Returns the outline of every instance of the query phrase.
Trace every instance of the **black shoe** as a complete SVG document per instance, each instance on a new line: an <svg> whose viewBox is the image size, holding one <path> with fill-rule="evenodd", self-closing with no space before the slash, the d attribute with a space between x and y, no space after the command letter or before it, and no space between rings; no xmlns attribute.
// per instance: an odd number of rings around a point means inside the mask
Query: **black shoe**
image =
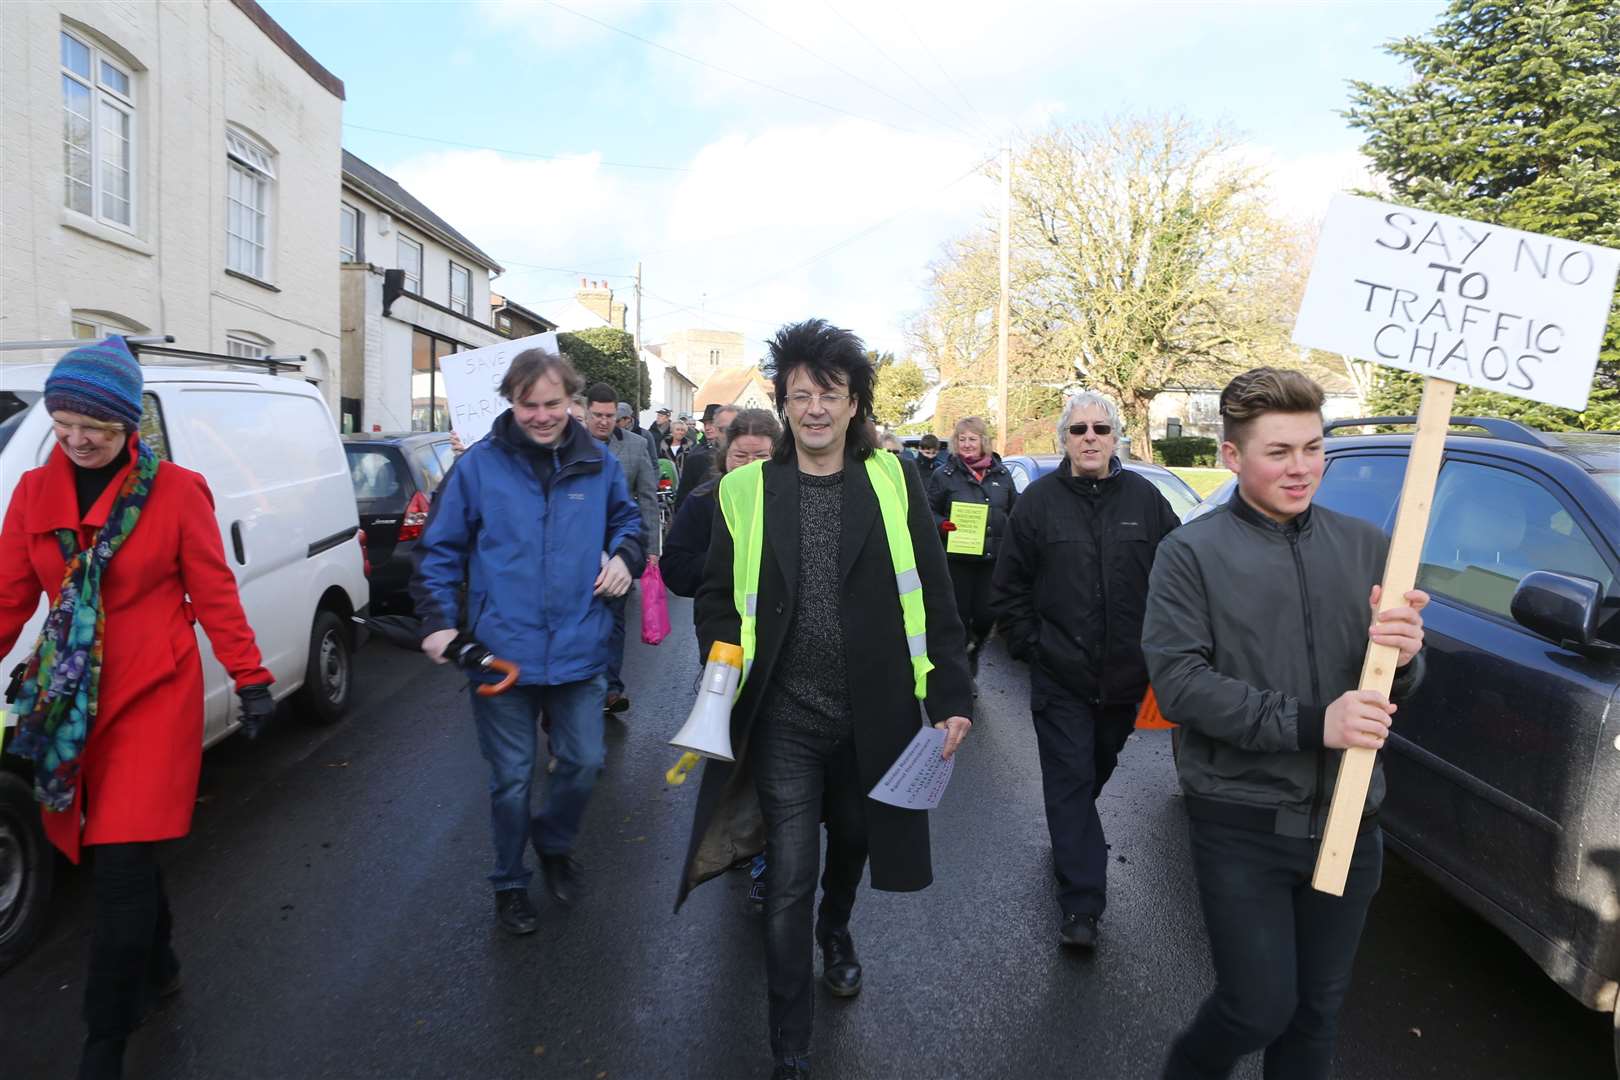
<svg viewBox="0 0 1620 1080"><path fill-rule="evenodd" d="M503 929L515 935L525 935L536 932L538 921L538 914L530 900L526 888L500 890L495 893L496 920Z"/></svg>
<svg viewBox="0 0 1620 1080"><path fill-rule="evenodd" d="M581 865L570 854L549 855L542 854L540 859L542 872L548 891L557 902L565 907L571 907L576 901L581 888Z"/></svg>
<svg viewBox="0 0 1620 1080"><path fill-rule="evenodd" d="M849 930L845 927L824 935L821 942L823 954L823 981L829 991L836 997L854 997L861 991L862 971Z"/></svg>
<svg viewBox="0 0 1620 1080"><path fill-rule="evenodd" d="M809 1058L805 1055L789 1055L778 1058L770 1076L770 1080L809 1080L811 1073Z"/></svg>
<svg viewBox="0 0 1620 1080"><path fill-rule="evenodd" d="M1065 916L1060 926L1060 941L1064 946L1087 949L1095 948L1099 937L1098 918L1093 915L1082 915L1070 914Z"/></svg>
<svg viewBox="0 0 1620 1080"><path fill-rule="evenodd" d="M630 707L630 700L621 693L608 693L604 705L604 712L610 714L618 714L627 711Z"/></svg>
<svg viewBox="0 0 1620 1080"><path fill-rule="evenodd" d="M92 1038L85 1042L78 1074L78 1080L122 1080L125 1039Z"/></svg>

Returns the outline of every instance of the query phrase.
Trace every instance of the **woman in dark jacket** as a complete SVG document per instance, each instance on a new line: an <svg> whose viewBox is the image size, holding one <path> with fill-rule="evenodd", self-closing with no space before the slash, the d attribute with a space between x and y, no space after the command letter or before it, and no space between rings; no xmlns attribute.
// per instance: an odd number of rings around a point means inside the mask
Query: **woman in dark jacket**
<svg viewBox="0 0 1620 1080"><path fill-rule="evenodd" d="M947 545L958 524L951 520L953 504L963 503L988 506L989 512L982 552L976 553L948 552L948 565L955 590L956 602L966 634L970 667L976 677L979 651L994 625L991 597L991 582L996 560L1017 495L1010 473L990 449L986 425L979 417L967 417L956 423L952 443L954 453L928 477L928 493L935 520Z"/></svg>
<svg viewBox="0 0 1620 1080"><path fill-rule="evenodd" d="M6 750L29 761L46 835L73 862L89 849L95 912L83 1009L88 1031L79 1074L81 1080L121 1077L125 1040L156 998L178 990L179 964L170 943L171 920L155 855L156 843L189 833L201 765L204 680L194 623L201 621L242 702L242 723L250 738L273 709L270 684L226 559L208 488L202 476L164 461L140 438L143 374L123 339L114 337L66 353L46 381L44 399L57 441L46 463L18 478L0 532L0 656L8 652L45 595L51 605L12 702L18 730Z"/></svg>
<svg viewBox="0 0 1620 1080"><path fill-rule="evenodd" d="M678 510L666 538L660 568L666 586L677 595L693 597L701 585L712 532L718 486L725 473L753 461L768 459L782 428L775 417L765 409L746 409L737 414L723 432L724 453L719 459L719 472L690 493Z"/></svg>

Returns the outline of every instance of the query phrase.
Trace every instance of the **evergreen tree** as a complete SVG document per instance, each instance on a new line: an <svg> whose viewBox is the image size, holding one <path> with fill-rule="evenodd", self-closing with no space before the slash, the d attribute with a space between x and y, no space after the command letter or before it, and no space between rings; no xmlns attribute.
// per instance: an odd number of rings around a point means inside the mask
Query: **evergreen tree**
<svg viewBox="0 0 1620 1080"><path fill-rule="evenodd" d="M1364 148L1399 203L1546 235L1620 248L1620 5L1614 0L1454 0L1430 34L1397 40L1386 49L1411 65L1414 79L1392 88L1354 82L1348 122L1368 135ZM1459 387L1455 413L1509 416L1545 428L1620 429L1620 309L1612 309L1591 401L1583 415L1470 387ZM1385 371L1372 400L1377 411L1414 412L1422 383L1418 376Z"/></svg>

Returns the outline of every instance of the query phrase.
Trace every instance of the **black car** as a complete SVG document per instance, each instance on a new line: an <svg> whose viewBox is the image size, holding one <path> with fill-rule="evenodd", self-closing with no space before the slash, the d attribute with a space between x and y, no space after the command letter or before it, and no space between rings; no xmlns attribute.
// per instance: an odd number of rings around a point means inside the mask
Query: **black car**
<svg viewBox="0 0 1620 1080"><path fill-rule="evenodd" d="M1199 504L1199 497L1192 487L1170 470L1157 465L1122 456L1122 466L1145 477L1163 494L1177 515L1183 517ZM1011 474L1015 488L1020 493L1036 479L1054 470L1063 459L1061 454L1015 456L1002 459Z"/></svg>
<svg viewBox="0 0 1620 1080"><path fill-rule="evenodd" d="M1561 986L1590 1007L1616 1012L1620 982L1620 553L1620 433L1543 433L1500 419L1456 418L1451 423L1486 433L1448 435L1416 584L1433 598L1425 614L1427 679L1396 716L1385 765L1389 789L1380 816L1392 848L1513 939ZM1411 440L1410 434L1340 435L1346 428L1412 424L1404 417L1329 422L1326 473L1314 502L1367 519L1391 533ZM1231 496L1230 481L1187 518L1199 516Z"/></svg>
<svg viewBox="0 0 1620 1080"><path fill-rule="evenodd" d="M373 611L409 609L408 586L412 569L411 552L424 527L435 491L454 460L449 433L426 432L422 433L356 433L343 436L359 512L369 566Z"/></svg>

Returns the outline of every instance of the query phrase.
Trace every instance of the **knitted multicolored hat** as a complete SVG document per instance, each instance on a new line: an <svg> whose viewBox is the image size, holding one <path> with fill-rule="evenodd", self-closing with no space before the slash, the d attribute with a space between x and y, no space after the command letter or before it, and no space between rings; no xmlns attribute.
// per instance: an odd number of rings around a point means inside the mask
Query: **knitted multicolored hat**
<svg viewBox="0 0 1620 1080"><path fill-rule="evenodd" d="M139 363L121 336L112 335L99 342L78 347L65 354L58 362L45 382L45 404L48 412L69 411L105 421L121 423L131 430L139 429L142 410L143 375Z"/></svg>

